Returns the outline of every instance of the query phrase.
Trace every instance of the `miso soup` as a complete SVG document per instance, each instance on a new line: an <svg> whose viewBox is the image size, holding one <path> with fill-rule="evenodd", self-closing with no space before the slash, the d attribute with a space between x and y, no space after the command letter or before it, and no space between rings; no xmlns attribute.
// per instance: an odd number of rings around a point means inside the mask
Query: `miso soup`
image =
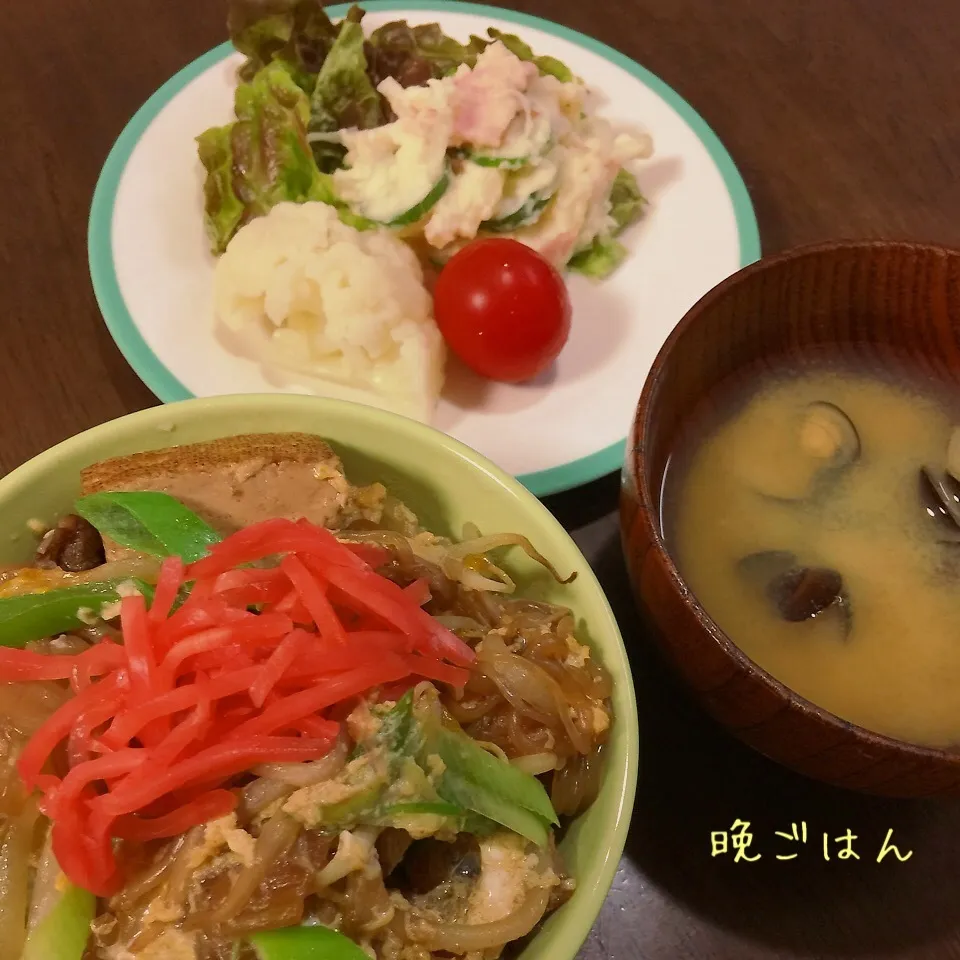
<svg viewBox="0 0 960 960"><path fill-rule="evenodd" d="M960 482L960 407L919 379L912 383L820 368L800 375L768 377L751 393L724 400L725 415L693 420L671 461L664 484L664 530L679 571L707 613L751 659L797 693L841 717L879 733L930 746L960 745Z"/></svg>

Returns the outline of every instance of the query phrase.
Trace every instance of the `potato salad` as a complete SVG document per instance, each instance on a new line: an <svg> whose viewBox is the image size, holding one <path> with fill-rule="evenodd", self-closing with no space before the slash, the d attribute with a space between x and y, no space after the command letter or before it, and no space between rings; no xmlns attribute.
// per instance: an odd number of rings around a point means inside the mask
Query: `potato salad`
<svg viewBox="0 0 960 960"><path fill-rule="evenodd" d="M213 252L220 256L235 233L279 203L319 201L334 206L342 220L358 230L387 229L411 245L426 265L441 266L463 246L480 237L511 237L536 251L560 271L575 270L600 279L614 270L627 255L617 236L642 215L646 202L637 184L634 165L652 155L652 138L643 131L620 130L593 110L587 87L568 66L553 57L536 55L521 38L489 28L486 37L471 36L466 44L445 35L437 24L387 23L368 34L362 29L363 11L354 6L340 23L331 22L320 1L278 5L285 10L267 17L254 0L232 0L229 22L232 42L247 58L240 70L233 123L208 130L198 137L199 156L205 171L205 220Z"/></svg>
<svg viewBox="0 0 960 960"><path fill-rule="evenodd" d="M608 120L587 113L583 84L540 72L536 65L515 55L498 39L479 54L473 67L462 64L452 75L407 89L390 76L377 87L397 118L391 123L368 130L344 129L339 137L346 150L344 167L333 174L334 192L356 215L396 227L414 227L441 261L465 242L485 233L512 235L538 251L560 269L576 257L610 256L611 241L624 223L622 206L614 211L614 188L639 205L639 195L623 166L652 153L650 136L616 132Z"/></svg>

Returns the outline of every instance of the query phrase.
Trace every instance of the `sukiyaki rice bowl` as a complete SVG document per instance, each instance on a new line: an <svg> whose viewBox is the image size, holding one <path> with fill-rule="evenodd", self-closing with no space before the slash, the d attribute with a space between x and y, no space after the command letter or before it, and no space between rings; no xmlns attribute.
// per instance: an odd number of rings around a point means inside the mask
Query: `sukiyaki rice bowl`
<svg viewBox="0 0 960 960"><path fill-rule="evenodd" d="M572 959L596 918L622 851L633 802L637 754L636 705L623 643L602 589L571 539L535 497L474 452L429 427L366 406L295 396L232 396L149 409L95 428L44 453L0 480L0 939L10 957L87 960L295 960L323 955L331 960Z"/></svg>

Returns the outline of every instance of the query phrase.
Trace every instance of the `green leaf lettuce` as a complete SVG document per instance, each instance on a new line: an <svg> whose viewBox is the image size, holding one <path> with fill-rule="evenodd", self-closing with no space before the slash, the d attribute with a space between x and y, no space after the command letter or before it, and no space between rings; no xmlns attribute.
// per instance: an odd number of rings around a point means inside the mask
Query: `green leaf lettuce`
<svg viewBox="0 0 960 960"><path fill-rule="evenodd" d="M478 52L476 48L464 45L445 35L437 23L411 26L404 21L395 21L377 28L370 37L371 69L377 83L389 76L394 77L403 86L423 85L431 78L441 78L454 72L463 63L473 66Z"/></svg>
<svg viewBox="0 0 960 960"><path fill-rule="evenodd" d="M603 279L610 275L626 258L628 251L616 238L627 227L640 218L646 203L633 174L622 168L618 173L611 188L610 199L610 215L616 225L611 232L596 237L589 246L575 254L567 264L569 269L595 279Z"/></svg>
<svg viewBox="0 0 960 960"><path fill-rule="evenodd" d="M608 236L595 238L590 245L573 256L567 265L569 269L595 279L604 279L614 271L626 257L628 252L620 242Z"/></svg>
<svg viewBox="0 0 960 960"><path fill-rule="evenodd" d="M381 104L382 98L375 88L368 73L364 34L359 22L348 17L342 24L336 40L325 59L316 80L310 102L311 115L308 128L310 132L332 133L344 128L369 129L381 125L385 119ZM319 140L312 144L314 155L321 169L331 171L341 165L344 152L342 147L334 142Z"/></svg>
<svg viewBox="0 0 960 960"><path fill-rule="evenodd" d="M207 130L197 138L199 157L206 171L204 187L205 224L214 254L222 254L232 236L246 223L263 214L280 202L333 201L332 188L328 178L318 168L306 137L311 108L307 97L281 61L274 61L258 73L251 82L239 85L235 95L236 122Z"/></svg>
<svg viewBox="0 0 960 960"><path fill-rule="evenodd" d="M246 55L247 59L240 69L240 80L248 82L265 66L277 60L284 63L298 84L309 93L312 89L314 80L337 37L337 27L333 24L319 0L231 0L228 11L228 29L230 38L237 50Z"/></svg>
<svg viewBox="0 0 960 960"><path fill-rule="evenodd" d="M522 60L534 63L542 75L549 75L564 83L573 82L576 78L570 68L556 58L549 56L537 56L529 46L516 35L506 34L492 27L487 32L492 41L499 40L509 51ZM471 38L474 44L481 42L476 38Z"/></svg>
<svg viewBox="0 0 960 960"><path fill-rule="evenodd" d="M610 196L611 209L610 213L617 225L617 234L641 217L646 201L640 190L635 175L622 167L614 181Z"/></svg>

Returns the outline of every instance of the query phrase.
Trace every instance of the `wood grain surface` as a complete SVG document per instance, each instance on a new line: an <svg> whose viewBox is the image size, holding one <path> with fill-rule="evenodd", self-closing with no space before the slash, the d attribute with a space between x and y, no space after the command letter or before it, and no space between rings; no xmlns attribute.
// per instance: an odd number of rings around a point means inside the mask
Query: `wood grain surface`
<svg viewBox="0 0 960 960"><path fill-rule="evenodd" d="M771 960L775 958L960 958L960 807L956 803L883 801L823 787L786 772L737 743L701 714L661 665L637 622L622 561L615 514L619 478L611 477L548 502L582 545L610 595L634 660L642 733L642 774L628 850L601 917L583 950L582 960ZM764 251L830 238L881 237L922 240L960 247L960 19L956 0L517 0L515 6L591 34L646 65L692 103L723 140L739 165L756 205ZM116 351L99 317L86 268L86 222L95 179L113 141L140 103L180 67L225 38L222 0L9 0L0 34L0 253L4 342L0 351L1 468L9 470L37 452L91 425L156 403ZM750 860L711 854L711 832L728 830L737 818L750 822ZM875 860L888 830L907 860ZM806 822L806 843L775 836L799 828ZM838 858L848 830L858 857Z"/></svg>

